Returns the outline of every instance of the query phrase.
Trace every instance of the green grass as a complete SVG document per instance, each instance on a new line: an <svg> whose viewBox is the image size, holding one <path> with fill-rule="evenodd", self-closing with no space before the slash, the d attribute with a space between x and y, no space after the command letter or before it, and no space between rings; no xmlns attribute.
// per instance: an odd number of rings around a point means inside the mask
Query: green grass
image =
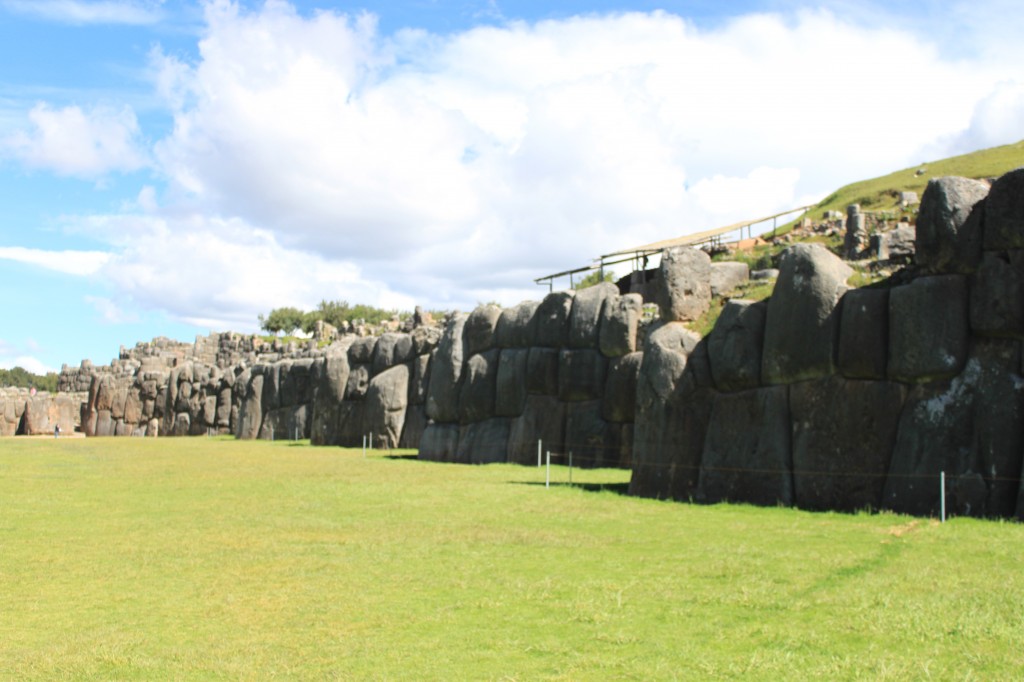
<svg viewBox="0 0 1024 682"><path fill-rule="evenodd" d="M52 680L326 679L453 680L757 679L1018 679L1024 667L1024 572L1020 567L1024 526L963 519L944 524L889 515L841 515L723 505L703 507L620 496L628 471L574 471L575 487L564 485L568 470L557 468L552 489L544 489L542 471L532 467L443 465L298 444L195 439L3 440L0 446L0 678Z"/></svg>

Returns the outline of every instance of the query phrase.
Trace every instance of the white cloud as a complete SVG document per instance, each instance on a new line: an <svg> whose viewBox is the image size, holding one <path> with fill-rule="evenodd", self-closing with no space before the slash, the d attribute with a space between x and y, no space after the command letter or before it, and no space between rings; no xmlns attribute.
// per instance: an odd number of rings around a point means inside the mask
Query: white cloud
<svg viewBox="0 0 1024 682"><path fill-rule="evenodd" d="M123 0L90 1L80 0L2 0L2 6L13 12L58 22L72 24L119 24L140 25L151 24L160 20L163 14L160 8L162 0L139 1Z"/></svg>
<svg viewBox="0 0 1024 682"><path fill-rule="evenodd" d="M146 156L140 148L140 130L135 114L129 106L118 109L100 106L85 111L75 105L54 109L44 103L39 103L27 114L32 127L30 131L19 131L0 142L0 150L16 157L30 167L55 171L57 174L87 178L96 178L115 171L135 171L146 165Z"/></svg>
<svg viewBox="0 0 1024 682"><path fill-rule="evenodd" d="M154 85L174 116L174 130L154 147L152 157L167 186L143 188L121 215L95 216L89 227L117 252L100 270L114 288L109 302L120 310L157 307L179 318L216 327L253 325L256 314L281 305L311 306L324 297L393 307L471 305L478 301L514 302L544 294L531 281L541 275L585 264L600 253L781 211L849 182L917 163L926 145L966 130L974 119L995 138L1013 133L1013 97L981 101L1006 80L1006 66L946 58L939 47L903 29L850 23L829 12L747 15L706 30L669 13L621 14L477 28L440 37L416 30L381 37L372 17L323 12L301 17L287 2L271 1L252 13L223 0L206 4L206 29L194 64L153 50ZM137 125L127 109L122 117L78 114L84 119L112 121L117 144L84 166L94 174L141 166ZM40 131L29 145L49 168L67 168L83 154L66 155ZM75 111L43 109L39 116L75 118Z"/></svg>
<svg viewBox="0 0 1024 682"><path fill-rule="evenodd" d="M95 274L110 258L111 254L106 252L65 250L59 251L52 251L19 247L0 247L0 259L11 260L40 267L67 274L83 276Z"/></svg>
<svg viewBox="0 0 1024 682"><path fill-rule="evenodd" d="M32 373L43 375L57 370L47 365L30 354L26 353L26 349L20 348L4 339L0 339L0 369L12 369L19 366ZM27 350L34 352L39 348L31 348ZM30 341L29 346L35 345Z"/></svg>
<svg viewBox="0 0 1024 682"><path fill-rule="evenodd" d="M1024 81L1016 80L1008 80L997 84L990 93L976 102L968 128L954 137L952 141L945 146L948 153L966 153L977 149L990 147L1024 139Z"/></svg>

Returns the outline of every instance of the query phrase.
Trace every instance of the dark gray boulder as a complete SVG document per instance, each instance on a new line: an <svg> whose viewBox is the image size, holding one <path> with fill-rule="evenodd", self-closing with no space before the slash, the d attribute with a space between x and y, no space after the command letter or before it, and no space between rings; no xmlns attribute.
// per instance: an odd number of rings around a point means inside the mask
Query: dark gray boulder
<svg viewBox="0 0 1024 682"><path fill-rule="evenodd" d="M377 374L389 368L406 362L411 359L413 355L414 345L412 337L407 334L390 332L381 335L377 341L373 351L372 368L373 374Z"/></svg>
<svg viewBox="0 0 1024 682"><path fill-rule="evenodd" d="M759 386L763 351L765 324L768 304L764 301L756 302L734 299L727 301L714 327L707 338L707 349L711 373L715 386L721 391L737 391Z"/></svg>
<svg viewBox="0 0 1024 682"><path fill-rule="evenodd" d="M398 447L405 449L418 449L425 431L428 421L426 416L425 407L422 405L410 405L406 411L402 432Z"/></svg>
<svg viewBox="0 0 1024 682"><path fill-rule="evenodd" d="M637 330L642 313L643 299L638 293L607 298L602 311L599 336L599 347L602 353L608 357L617 357L637 351Z"/></svg>
<svg viewBox="0 0 1024 682"><path fill-rule="evenodd" d="M559 351L555 349L535 347L528 349L526 382L527 390L529 394L557 395L558 389Z"/></svg>
<svg viewBox="0 0 1024 682"><path fill-rule="evenodd" d="M541 302L537 309L534 317L536 328L536 345L541 347L562 348L567 346L569 335L569 321L576 291L556 291L548 294Z"/></svg>
<svg viewBox="0 0 1024 682"><path fill-rule="evenodd" d="M577 349L586 348L597 348L599 344L600 325L604 307L608 301L618 298L618 288L610 282L600 282L592 286L577 290L574 297L569 322L568 347Z"/></svg>
<svg viewBox="0 0 1024 682"><path fill-rule="evenodd" d="M340 445L338 426L340 408L348 381L349 368L347 354L335 351L317 360L312 369L312 379L314 386L314 397L310 431L311 443L315 445Z"/></svg>
<svg viewBox="0 0 1024 682"><path fill-rule="evenodd" d="M537 460L537 444L540 440L542 453L550 450L557 461L557 456L564 452L565 434L566 405L552 396L540 395L528 395L522 414L511 421L508 448L508 459L509 463L528 464L535 464Z"/></svg>
<svg viewBox="0 0 1024 682"><path fill-rule="evenodd" d="M464 330L466 350L468 356L489 350L496 346L496 329L503 310L496 305L483 305L476 308L467 319Z"/></svg>
<svg viewBox="0 0 1024 682"><path fill-rule="evenodd" d="M503 463L507 461L507 452L511 422L508 418L492 418L484 421L463 425L460 429L458 446L454 460L459 463L478 464Z"/></svg>
<svg viewBox="0 0 1024 682"><path fill-rule="evenodd" d="M881 380L886 378L888 350L889 294L888 289L855 289L847 292L843 297L839 339L838 364L840 372L848 378Z"/></svg>
<svg viewBox="0 0 1024 682"><path fill-rule="evenodd" d="M455 424L440 424L429 421L420 440L418 459L441 462L456 462L456 454L458 447L460 427Z"/></svg>
<svg viewBox="0 0 1024 682"><path fill-rule="evenodd" d="M566 455L572 453L571 462L574 467L589 468L618 466L619 457L618 444L612 441L610 425L602 417L602 401L597 400L568 403L566 413L565 442L564 448Z"/></svg>
<svg viewBox="0 0 1024 682"><path fill-rule="evenodd" d="M579 349L577 350L562 350L559 357L558 382L559 386L558 395L560 400L567 402L594 400L600 398L604 392L608 359L595 349Z"/></svg>
<svg viewBox="0 0 1024 682"><path fill-rule="evenodd" d="M527 347L535 345L537 323L536 314L539 307L539 302L533 301L525 301L512 308L504 309L499 318L495 333L497 344L500 348Z"/></svg>
<svg viewBox="0 0 1024 682"><path fill-rule="evenodd" d="M761 375L761 380L766 384L788 383L827 376L833 373L838 330L838 301L847 288L846 280L852 273L851 269L836 256L818 244L797 244L786 249L780 256L780 274L768 304Z"/></svg>
<svg viewBox="0 0 1024 682"><path fill-rule="evenodd" d="M456 422L459 418L459 403L464 355L463 332L467 316L463 314L456 314L449 319L437 348L432 355L426 405L428 418L438 422Z"/></svg>
<svg viewBox="0 0 1024 682"><path fill-rule="evenodd" d="M498 348L471 356L465 366L459 401L459 421L463 424L478 422L494 417L499 353Z"/></svg>
<svg viewBox="0 0 1024 682"><path fill-rule="evenodd" d="M238 426L235 436L239 439L254 439L258 437L262 421L263 412L262 405L263 386L265 378L262 372L253 371L249 381L244 390L244 397L239 410Z"/></svg>
<svg viewBox="0 0 1024 682"><path fill-rule="evenodd" d="M848 380L838 375L825 379L796 383L789 387L792 428L792 457L795 504L804 509L854 511L881 508L883 490L894 446L905 389L900 383Z"/></svg>
<svg viewBox="0 0 1024 682"><path fill-rule="evenodd" d="M971 276L969 300L971 330L978 334L988 336L1007 336L1020 337L1024 332L1024 250L984 252L978 270Z"/></svg>
<svg viewBox="0 0 1024 682"><path fill-rule="evenodd" d="M1024 422L1024 382L1019 373L1020 351L1018 342L999 339L979 339L974 342L963 372L951 380L920 385L910 393L900 419L898 436L883 500L885 506L898 512L922 515L939 513L939 475L944 470L950 482L965 476L963 496L970 507L955 511L976 516L1010 516L1019 512L1018 497ZM969 493L971 485L967 480L976 474L982 476L985 487L982 497Z"/></svg>
<svg viewBox="0 0 1024 682"><path fill-rule="evenodd" d="M777 386L732 393L715 394L702 456L697 499L709 503L728 501L766 506L779 505L791 506L794 502L791 449L791 434L787 386Z"/></svg>
<svg viewBox="0 0 1024 682"><path fill-rule="evenodd" d="M694 321L709 309L711 298L711 259L703 250L687 247L677 247L666 250L662 253L656 297L661 313L661 318L666 321Z"/></svg>
<svg viewBox="0 0 1024 682"><path fill-rule="evenodd" d="M917 382L954 377L963 368L968 348L968 312L966 279L960 275L941 275L918 278L908 285L891 288L889 300L889 338L888 371L890 378L907 382Z"/></svg>
<svg viewBox="0 0 1024 682"><path fill-rule="evenodd" d="M375 351L378 341L378 337L358 337L348 346L349 361L350 365L363 364L372 365Z"/></svg>
<svg viewBox="0 0 1024 682"><path fill-rule="evenodd" d="M412 382L410 385L410 394L409 401L410 405L425 405L427 397L429 383L430 365L430 355L419 355L411 363L413 371Z"/></svg>
<svg viewBox="0 0 1024 682"><path fill-rule="evenodd" d="M985 250L1024 249L1024 168L1019 168L1003 175L994 181L984 205L984 246Z"/></svg>
<svg viewBox="0 0 1024 682"><path fill-rule="evenodd" d="M942 177L930 180L922 197L916 223L915 261L927 271L936 273L953 272L970 272L975 268L980 257L982 245L982 212L984 204L979 204L989 192L987 183L960 177Z"/></svg>
<svg viewBox="0 0 1024 682"><path fill-rule="evenodd" d="M515 417L520 415L524 409L527 395L527 365L529 354L529 349L502 349L499 356L496 383L496 389L495 412L497 416L506 417Z"/></svg>
<svg viewBox="0 0 1024 682"><path fill-rule="evenodd" d="M610 361L603 395L601 416L605 421L620 423L633 421L635 417L636 393L637 384L643 357L643 353L630 353Z"/></svg>
<svg viewBox="0 0 1024 682"><path fill-rule="evenodd" d="M368 389L371 376L371 365L363 363L359 364L350 364L345 389L344 400L362 400L365 396Z"/></svg>

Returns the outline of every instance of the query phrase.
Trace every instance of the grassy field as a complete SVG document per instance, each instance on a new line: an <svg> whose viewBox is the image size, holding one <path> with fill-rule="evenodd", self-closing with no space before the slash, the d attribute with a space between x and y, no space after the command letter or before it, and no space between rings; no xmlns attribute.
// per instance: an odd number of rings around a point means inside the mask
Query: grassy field
<svg viewBox="0 0 1024 682"><path fill-rule="evenodd" d="M545 489L543 471L531 467L446 465L302 444L196 439L0 440L0 679L191 680L243 679L536 680L872 679L1013 680L1024 675L1024 525L957 519L945 524L890 515L840 515L722 505L702 507L622 496L627 471L582 471L554 471L552 489Z"/></svg>

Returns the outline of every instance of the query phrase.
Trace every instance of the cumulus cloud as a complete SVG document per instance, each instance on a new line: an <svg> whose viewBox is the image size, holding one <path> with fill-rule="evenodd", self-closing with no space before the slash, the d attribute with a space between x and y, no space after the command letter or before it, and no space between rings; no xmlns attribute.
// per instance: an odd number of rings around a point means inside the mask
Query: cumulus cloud
<svg viewBox="0 0 1024 682"><path fill-rule="evenodd" d="M162 0L139 1L125 0L120 1L112 0L97 1L75 0L1 0L0 5L10 11L51 21L72 24L117 24L140 25L151 24L160 21Z"/></svg>
<svg viewBox="0 0 1024 682"><path fill-rule="evenodd" d="M1007 73L972 62L946 59L936 45L903 30L849 22L825 11L745 15L707 29L665 12L596 15L535 23L511 22L442 36L411 30L382 36L372 16L323 11L306 16L279 0L251 12L225 0L206 3L206 25L194 63L153 50L154 85L174 118L173 130L152 149L153 165L166 183L159 192L147 187L123 214L94 217L90 227L117 251L101 270L116 291L114 304L157 307L194 322L241 325L277 305L313 306L320 298L341 298L391 307L470 305L486 299L508 304L544 293L531 283L537 276L585 264L600 253L786 210L848 182L916 163L927 144L969 128ZM69 173L76 158L80 175L141 167L138 127L130 110L102 113L36 108L39 121L106 121L111 145L86 144L81 154L63 154L39 122L22 158ZM1005 100L991 100L991 112L1012 111Z"/></svg>
<svg viewBox="0 0 1024 682"><path fill-rule="evenodd" d="M3 339L0 339L0 369L12 369L17 366L35 374L44 375L49 372L57 371L27 352L38 350L37 348L28 349L19 347Z"/></svg>
<svg viewBox="0 0 1024 682"><path fill-rule="evenodd" d="M0 144L0 149L18 158L29 167L53 171L58 174L86 178L97 178L116 171L135 171L146 165L146 157L140 146L140 129L134 112L127 106L118 109L100 106L86 110L74 105L55 109L44 103L39 103L27 113L32 129L16 132Z"/></svg>
<svg viewBox="0 0 1024 682"><path fill-rule="evenodd" d="M72 250L52 251L19 247L0 247L0 258L32 265L67 274L83 276L95 274L111 257L111 253L94 251L76 251Z"/></svg>
<svg viewBox="0 0 1024 682"><path fill-rule="evenodd" d="M945 145L947 153L963 153L1024 139L1024 81L1010 80L998 83L990 92L976 103L967 129L955 136Z"/></svg>

